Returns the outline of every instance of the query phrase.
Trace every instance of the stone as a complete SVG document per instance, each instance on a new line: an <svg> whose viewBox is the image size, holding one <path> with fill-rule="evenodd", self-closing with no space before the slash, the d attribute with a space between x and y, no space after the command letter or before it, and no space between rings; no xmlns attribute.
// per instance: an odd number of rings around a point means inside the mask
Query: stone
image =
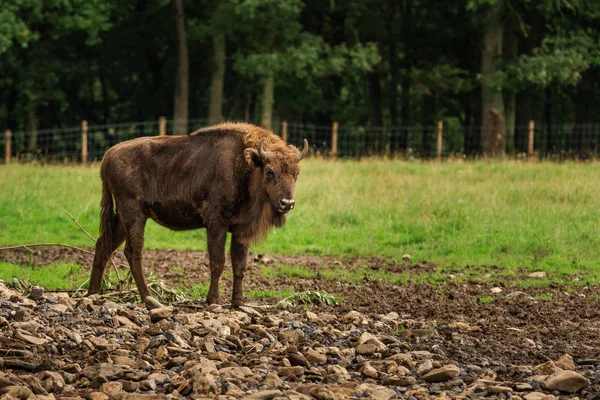
<svg viewBox="0 0 600 400"><path fill-rule="evenodd" d="M112 381L114 382L107 382L102 384L100 388L100 391L106 394L110 397L114 396L119 393L123 391L123 385L122 383L117 381Z"/></svg>
<svg viewBox="0 0 600 400"><path fill-rule="evenodd" d="M150 320L155 323L162 320L170 317L173 313L174 308L171 306L166 306L168 307L164 307L154 308L149 311Z"/></svg>
<svg viewBox="0 0 600 400"><path fill-rule="evenodd" d="M363 383L354 388L354 394L358 397L366 397L370 399L377 400L387 400L396 399L397 395L395 391L385 387L369 383Z"/></svg>
<svg viewBox="0 0 600 400"><path fill-rule="evenodd" d="M266 391L262 391L251 394L245 397L244 398L248 400L270 400L283 395L283 393L279 390L264 390Z"/></svg>
<svg viewBox="0 0 600 400"><path fill-rule="evenodd" d="M293 354L289 354L287 358L290 362L292 366L297 366L310 367L309 363L305 357L300 353L291 353Z"/></svg>
<svg viewBox="0 0 600 400"><path fill-rule="evenodd" d="M362 368L361 366L360 372L364 375L375 379L379 376L379 372L373 367L368 363L365 363Z"/></svg>
<svg viewBox="0 0 600 400"><path fill-rule="evenodd" d="M400 386L406 387L409 386L415 385L417 381L416 380L415 378L411 376L395 375L384 379L382 383L385 385Z"/></svg>
<svg viewBox="0 0 600 400"><path fill-rule="evenodd" d="M409 354L402 353L398 353L386 358L386 360L393 361L397 364L411 369L415 367L416 363L412 358L413 357Z"/></svg>
<svg viewBox="0 0 600 400"><path fill-rule="evenodd" d="M64 304L55 304L51 306L51 310L57 313L64 313L68 312L70 307Z"/></svg>
<svg viewBox="0 0 600 400"><path fill-rule="evenodd" d="M194 393L198 395L210 395L215 394L219 392L219 388L213 375L209 374L205 375L199 375L194 378L192 382L192 388Z"/></svg>
<svg viewBox="0 0 600 400"><path fill-rule="evenodd" d="M363 343L365 344L361 344L356 347L356 353L360 355L372 355L378 351L378 347L374 344L370 343Z"/></svg>
<svg viewBox="0 0 600 400"><path fill-rule="evenodd" d="M243 380L246 376L250 376L254 373L247 367L226 367L228 368L223 368L218 371L222 379L228 379L235 378Z"/></svg>
<svg viewBox="0 0 600 400"><path fill-rule="evenodd" d="M218 370L215 362L204 357L200 357L198 360L194 360L192 364L187 368L185 375L189 377L193 376L197 372L204 374L208 374Z"/></svg>
<svg viewBox="0 0 600 400"><path fill-rule="evenodd" d="M555 362L556 366L564 370L571 370L571 371L575 370L575 367L573 359L570 355L566 354L562 356Z"/></svg>
<svg viewBox="0 0 600 400"><path fill-rule="evenodd" d="M28 296L28 298L29 298L36 301L39 300L41 300L44 296L44 292L45 294L44 288L39 286L34 286L31 290Z"/></svg>
<svg viewBox="0 0 600 400"><path fill-rule="evenodd" d="M544 375L550 375L560 371L561 369L556 366L554 362L550 361L547 362L542 364L540 364L534 367L534 371Z"/></svg>
<svg viewBox="0 0 600 400"><path fill-rule="evenodd" d="M48 392L57 393L61 393L66 383L64 378L59 373L52 371L41 371L37 376L40 381L43 388Z"/></svg>
<svg viewBox="0 0 600 400"><path fill-rule="evenodd" d="M590 384L589 379L573 371L559 371L549 376L544 382L545 387L551 390L557 390L562 392L575 393L579 391L586 386Z"/></svg>
<svg viewBox="0 0 600 400"><path fill-rule="evenodd" d="M511 300L517 299L521 298L525 300L534 300L534 298L524 292L520 291L514 291L510 293L506 296L506 297Z"/></svg>
<svg viewBox="0 0 600 400"><path fill-rule="evenodd" d="M163 373L159 372L155 373L153 373L149 375L148 375L147 379L150 380L154 380L156 383L161 384L168 380L169 378L169 376Z"/></svg>
<svg viewBox="0 0 600 400"><path fill-rule="evenodd" d="M117 356L113 358L113 363L116 365L123 366L127 366L133 368L135 368L137 364L134 360L126 356Z"/></svg>
<svg viewBox="0 0 600 400"><path fill-rule="evenodd" d="M297 345L300 341L302 339L303 335L302 333L296 330L286 329L279 331L279 333L278 338L281 343L285 345Z"/></svg>
<svg viewBox="0 0 600 400"><path fill-rule="evenodd" d="M407 262L411 260L411 255L406 253L402 255L402 260L406 262Z"/></svg>
<svg viewBox="0 0 600 400"><path fill-rule="evenodd" d="M42 345L48 342L46 339L40 338L27 334L20 332L22 331L17 331L14 338L24 341L24 342L38 346Z"/></svg>
<svg viewBox="0 0 600 400"><path fill-rule="evenodd" d="M351 379L351 377L346 368L343 367L339 365L329 365L327 368L328 377L333 380L337 382L341 382L346 381Z"/></svg>
<svg viewBox="0 0 600 400"><path fill-rule="evenodd" d="M521 392L531 390L533 390L533 388L531 384L527 383L516 383L514 387L515 387L515 390Z"/></svg>
<svg viewBox="0 0 600 400"><path fill-rule="evenodd" d="M81 374L89 379L93 379L100 376L109 379L115 379L121 377L123 374L123 368L119 366L107 363L99 363L87 367L81 371Z"/></svg>
<svg viewBox="0 0 600 400"><path fill-rule="evenodd" d="M87 394L90 400L109 400L109 395L105 393L97 391Z"/></svg>
<svg viewBox="0 0 600 400"><path fill-rule="evenodd" d="M283 380L276 374L272 372L268 373L263 382L265 386L276 388L281 388L283 385Z"/></svg>
<svg viewBox="0 0 600 400"><path fill-rule="evenodd" d="M431 359L427 359L417 367L417 374L421 376L424 375L432 370L433 370L433 362Z"/></svg>
<svg viewBox="0 0 600 400"><path fill-rule="evenodd" d="M490 288L490 292L493 294L498 294L502 292L503 291L502 289L498 287L495 287L491 289Z"/></svg>
<svg viewBox="0 0 600 400"><path fill-rule="evenodd" d="M533 272L528 275L529 278L544 278L547 276L546 272L540 271L535 271L537 272Z"/></svg>
<svg viewBox="0 0 600 400"><path fill-rule="evenodd" d="M291 376L300 376L304 374L304 368L300 366L289 366L285 367L279 367L277 370L277 375L281 377L285 377L287 378Z"/></svg>
<svg viewBox="0 0 600 400"><path fill-rule="evenodd" d="M452 379L456 377L460 374L460 368L454 365L450 364L437 369L431 370L421 378L427 382L443 382Z"/></svg>
<svg viewBox="0 0 600 400"><path fill-rule="evenodd" d="M539 392L531 392L523 396L523 400L551 400L555 398L554 396Z"/></svg>
<svg viewBox="0 0 600 400"><path fill-rule="evenodd" d="M364 316L360 312L353 310L341 317L342 321L347 323L360 324L364 320Z"/></svg>
<svg viewBox="0 0 600 400"><path fill-rule="evenodd" d="M512 388L504 386L488 386L486 389L488 393L493 394L507 393L511 393L513 390Z"/></svg>
<svg viewBox="0 0 600 400"><path fill-rule="evenodd" d="M139 382L125 381L122 383L123 390L126 392L136 392L139 388Z"/></svg>
<svg viewBox="0 0 600 400"><path fill-rule="evenodd" d="M325 364L327 361L327 356L316 351L311 349L306 352L305 355L306 360L312 364Z"/></svg>
<svg viewBox="0 0 600 400"><path fill-rule="evenodd" d="M157 387L156 381L153 379L147 379L140 382L139 383L139 389L142 391L155 391Z"/></svg>

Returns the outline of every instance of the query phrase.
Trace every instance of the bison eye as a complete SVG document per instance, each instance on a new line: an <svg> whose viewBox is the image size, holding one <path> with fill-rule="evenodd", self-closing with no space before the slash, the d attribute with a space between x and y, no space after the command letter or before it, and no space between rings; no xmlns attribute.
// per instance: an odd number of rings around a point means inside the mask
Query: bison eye
<svg viewBox="0 0 600 400"><path fill-rule="evenodd" d="M273 179L275 176L275 174L273 170L267 170L267 173L266 174L268 179Z"/></svg>

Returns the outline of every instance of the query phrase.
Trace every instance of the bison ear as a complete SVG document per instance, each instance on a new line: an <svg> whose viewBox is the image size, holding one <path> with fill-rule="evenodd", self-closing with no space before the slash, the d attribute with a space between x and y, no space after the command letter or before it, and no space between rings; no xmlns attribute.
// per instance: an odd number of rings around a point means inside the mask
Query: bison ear
<svg viewBox="0 0 600 400"><path fill-rule="evenodd" d="M263 161L259 154L257 150L252 148L248 148L244 150L245 159L248 166L262 167L263 165Z"/></svg>

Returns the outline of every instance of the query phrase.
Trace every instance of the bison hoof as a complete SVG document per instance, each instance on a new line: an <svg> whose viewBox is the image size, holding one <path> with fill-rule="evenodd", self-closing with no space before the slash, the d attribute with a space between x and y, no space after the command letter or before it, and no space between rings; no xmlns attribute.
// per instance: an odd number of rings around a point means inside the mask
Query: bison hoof
<svg viewBox="0 0 600 400"><path fill-rule="evenodd" d="M241 300L235 300L235 298L232 302L231 308L234 309L239 309L242 305L243 307L243 301Z"/></svg>
<svg viewBox="0 0 600 400"><path fill-rule="evenodd" d="M163 307L163 306L159 301L154 298L150 296L148 296L144 298L144 302L146 306L147 309L150 310Z"/></svg>
<svg viewBox="0 0 600 400"><path fill-rule="evenodd" d="M209 305L215 304L219 304L220 300L218 296L210 296L212 297L207 297L206 304Z"/></svg>

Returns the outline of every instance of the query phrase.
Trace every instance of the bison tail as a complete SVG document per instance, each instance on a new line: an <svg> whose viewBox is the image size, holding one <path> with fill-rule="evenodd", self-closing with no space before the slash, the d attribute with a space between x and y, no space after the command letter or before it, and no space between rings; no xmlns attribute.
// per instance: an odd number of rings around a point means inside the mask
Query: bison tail
<svg viewBox="0 0 600 400"><path fill-rule="evenodd" d="M116 221L117 217L114 211L114 203L112 194L106 182L103 179L102 186L101 211L100 232L100 236L98 240L103 242L101 244L108 258L112 255L113 245L113 238L116 226Z"/></svg>

